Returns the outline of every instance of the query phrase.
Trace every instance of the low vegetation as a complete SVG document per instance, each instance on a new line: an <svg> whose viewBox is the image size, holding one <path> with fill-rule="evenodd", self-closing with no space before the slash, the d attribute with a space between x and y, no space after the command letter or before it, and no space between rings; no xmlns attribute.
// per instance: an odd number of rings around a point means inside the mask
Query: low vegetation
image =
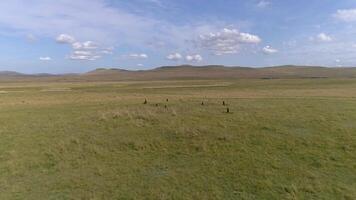
<svg viewBox="0 0 356 200"><path fill-rule="evenodd" d="M248 80L231 80L106 82L26 83L2 83L0 91L0 199L356 199L356 79L312 79L274 80L252 79Z"/></svg>

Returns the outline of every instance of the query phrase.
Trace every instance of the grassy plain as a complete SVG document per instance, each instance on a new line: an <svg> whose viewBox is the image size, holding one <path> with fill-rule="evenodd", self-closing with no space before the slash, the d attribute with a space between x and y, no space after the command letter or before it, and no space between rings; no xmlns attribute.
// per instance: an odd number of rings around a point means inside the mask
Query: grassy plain
<svg viewBox="0 0 356 200"><path fill-rule="evenodd" d="M279 199L356 199L356 79L280 79L272 80L198 80L120 82L34 83L0 83L0 199ZM231 113L227 113L222 101L227 103ZM148 99L148 105L143 105L144 99Z"/></svg>

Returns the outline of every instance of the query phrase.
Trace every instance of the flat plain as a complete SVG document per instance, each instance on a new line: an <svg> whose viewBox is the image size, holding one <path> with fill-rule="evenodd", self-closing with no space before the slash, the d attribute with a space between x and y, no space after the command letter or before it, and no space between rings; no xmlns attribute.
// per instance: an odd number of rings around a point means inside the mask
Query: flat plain
<svg viewBox="0 0 356 200"><path fill-rule="evenodd" d="M338 78L297 79L247 79L138 81L98 82L18 82L0 83L0 199L356 199L356 79Z"/></svg>

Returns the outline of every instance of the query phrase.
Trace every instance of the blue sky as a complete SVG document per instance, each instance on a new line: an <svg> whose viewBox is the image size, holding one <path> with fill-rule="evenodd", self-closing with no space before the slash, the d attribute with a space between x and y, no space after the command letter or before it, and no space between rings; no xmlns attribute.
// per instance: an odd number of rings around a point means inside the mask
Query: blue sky
<svg viewBox="0 0 356 200"><path fill-rule="evenodd" d="M30 73L46 72L53 73L84 72L100 67L115 67L129 69L147 69L165 65L191 64L195 65L218 64L237 66L266 66L290 64L300 65L347 66L356 66L356 1L352 0L231 0L78 0L2 0L0 6L0 70L9 70Z"/></svg>

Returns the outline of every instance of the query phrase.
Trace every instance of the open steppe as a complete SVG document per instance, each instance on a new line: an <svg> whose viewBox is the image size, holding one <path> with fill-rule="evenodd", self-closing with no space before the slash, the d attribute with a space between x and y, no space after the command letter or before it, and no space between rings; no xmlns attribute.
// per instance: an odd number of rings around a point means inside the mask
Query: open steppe
<svg viewBox="0 0 356 200"><path fill-rule="evenodd" d="M356 79L342 78L245 79L219 78L194 80L106 81L31 81L1 82L0 90L0 199L356 199Z"/></svg>

